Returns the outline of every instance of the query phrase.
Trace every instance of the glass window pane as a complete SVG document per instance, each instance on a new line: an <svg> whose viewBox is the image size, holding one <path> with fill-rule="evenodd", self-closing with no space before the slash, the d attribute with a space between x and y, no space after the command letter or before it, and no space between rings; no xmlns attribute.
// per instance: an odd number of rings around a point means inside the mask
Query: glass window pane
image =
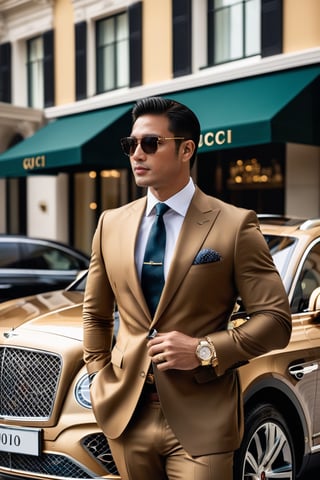
<svg viewBox="0 0 320 480"><path fill-rule="evenodd" d="M35 62L43 59L43 44L41 39L40 37L29 41L31 42L30 43L30 60L31 62Z"/></svg>
<svg viewBox="0 0 320 480"><path fill-rule="evenodd" d="M104 55L104 90L110 90L114 88L115 88L114 77L115 54L115 52L113 46L110 46L105 48Z"/></svg>
<svg viewBox="0 0 320 480"><path fill-rule="evenodd" d="M127 16L126 14L122 14L117 17L117 41L126 40L128 40L128 21Z"/></svg>
<svg viewBox="0 0 320 480"><path fill-rule="evenodd" d="M19 262L20 258L19 253L19 245L15 243L10 242L6 243L1 241L0 246L0 268L19 268Z"/></svg>
<svg viewBox="0 0 320 480"><path fill-rule="evenodd" d="M238 4L216 11L215 19L215 61L218 63L235 59L242 57L243 47L243 27L242 4L236 3Z"/></svg>
<svg viewBox="0 0 320 480"><path fill-rule="evenodd" d="M305 311L308 307L310 296L314 289L320 286L320 243L316 243L310 251L307 256L303 264L294 292L291 304L291 310L293 313Z"/></svg>
<svg viewBox="0 0 320 480"><path fill-rule="evenodd" d="M127 86L129 83L129 41L128 22L128 18L126 14L122 14L117 17L117 75L117 86L118 88Z"/></svg>
<svg viewBox="0 0 320 480"><path fill-rule="evenodd" d="M264 235L265 240L268 244L274 262L282 278L285 276L289 262L294 250L296 242L294 238L278 236L274 235Z"/></svg>
<svg viewBox="0 0 320 480"><path fill-rule="evenodd" d="M113 44L115 41L115 36L116 36L114 19L112 18L113 19L109 19L105 22L104 39L105 40L104 44L107 45Z"/></svg>
<svg viewBox="0 0 320 480"><path fill-rule="evenodd" d="M28 77L28 87L29 97L28 102L29 106L36 108L43 108L44 102L44 82L43 59L44 56L43 51L43 42L42 37L38 37L33 39L28 42L28 57L27 61Z"/></svg>
<svg viewBox="0 0 320 480"><path fill-rule="evenodd" d="M208 38L214 38L214 58L212 59L215 64L221 63L238 59L253 55L259 54L261 49L260 44L260 17L261 13L260 0L212 0L214 7L214 23L213 32L208 32Z"/></svg>
<svg viewBox="0 0 320 480"><path fill-rule="evenodd" d="M244 26L243 19L243 14L242 5L237 5L233 6L230 10L230 58L231 60L241 58L243 55L243 30Z"/></svg>
<svg viewBox="0 0 320 480"><path fill-rule="evenodd" d="M46 270L62 270L64 271L76 269L77 270L81 268L81 265L79 261L66 252L57 249L50 246L39 244L26 244L26 255L24 259L24 263L29 267L27 268Z"/></svg>
<svg viewBox="0 0 320 480"><path fill-rule="evenodd" d="M124 41L118 44L117 74L117 78L118 80L117 84L118 88L128 86L129 82L129 45L127 41Z"/></svg>
<svg viewBox="0 0 320 480"><path fill-rule="evenodd" d="M111 18L102 21L98 23L98 46L104 46L106 45L114 42L115 38L114 23L113 18Z"/></svg>
<svg viewBox="0 0 320 480"><path fill-rule="evenodd" d="M117 88L128 86L129 82L129 48L128 17L126 12L104 20L97 23L97 89L99 93Z"/></svg>
<svg viewBox="0 0 320 480"><path fill-rule="evenodd" d="M246 2L245 17L245 45L246 47L245 56L249 56L259 54L261 50L260 30L260 17L261 15L260 0L250 0Z"/></svg>

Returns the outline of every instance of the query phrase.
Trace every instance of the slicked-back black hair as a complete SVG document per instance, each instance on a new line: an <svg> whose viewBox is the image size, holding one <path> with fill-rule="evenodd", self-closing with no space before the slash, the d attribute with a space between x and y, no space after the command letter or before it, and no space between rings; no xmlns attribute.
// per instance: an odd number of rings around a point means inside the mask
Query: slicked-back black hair
<svg viewBox="0 0 320 480"><path fill-rule="evenodd" d="M193 155L190 160L190 168L192 168L196 158L198 144L200 137L200 126L199 121L195 114L186 106L174 100L161 97L148 97L137 101L132 111L132 115L133 123L141 116L146 114L163 115L167 117L169 121L169 129L173 134L173 136L180 136L194 141L196 147ZM181 141L176 140L177 145L180 145Z"/></svg>

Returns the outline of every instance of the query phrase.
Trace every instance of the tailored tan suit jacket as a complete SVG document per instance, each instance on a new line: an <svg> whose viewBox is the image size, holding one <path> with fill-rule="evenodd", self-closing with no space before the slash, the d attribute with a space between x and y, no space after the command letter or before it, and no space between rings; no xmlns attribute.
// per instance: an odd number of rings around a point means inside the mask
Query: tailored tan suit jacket
<svg viewBox="0 0 320 480"><path fill-rule="evenodd" d="M146 346L146 335L152 326L161 333L176 330L195 337L210 336L215 346L219 362L218 368L200 367L190 371L172 370L160 372L154 367L157 387L165 417L186 451L194 456L233 450L239 447L243 428L242 403L237 368L242 363L275 348L283 348L288 343L291 331L291 320L286 293L270 256L268 247L260 231L255 212L237 208L205 194L197 188L183 223L170 269L155 316L151 319L140 285L135 265L135 244L140 222L146 207L146 198L139 199L120 208L106 211L101 215L94 237L83 312L84 324L84 356L89 373L98 372L91 387L92 406L98 423L108 438L117 438L125 430L138 402L150 364ZM226 329L236 300L240 294L250 319L236 330ZM116 343L112 349L113 310L115 299L120 313L120 325ZM194 264L197 254L205 248L215 252L215 262Z"/></svg>

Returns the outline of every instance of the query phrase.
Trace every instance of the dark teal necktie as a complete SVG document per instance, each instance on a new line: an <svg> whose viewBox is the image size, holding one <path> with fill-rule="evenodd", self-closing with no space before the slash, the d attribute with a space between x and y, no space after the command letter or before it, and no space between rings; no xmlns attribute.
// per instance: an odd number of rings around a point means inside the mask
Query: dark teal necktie
<svg viewBox="0 0 320 480"><path fill-rule="evenodd" d="M168 205L161 203L157 203L155 207L156 209L156 216L151 228L146 247L141 277L141 285L152 317L153 317L159 301L164 284L164 260L166 241L166 232L163 217L164 213L169 209Z"/></svg>

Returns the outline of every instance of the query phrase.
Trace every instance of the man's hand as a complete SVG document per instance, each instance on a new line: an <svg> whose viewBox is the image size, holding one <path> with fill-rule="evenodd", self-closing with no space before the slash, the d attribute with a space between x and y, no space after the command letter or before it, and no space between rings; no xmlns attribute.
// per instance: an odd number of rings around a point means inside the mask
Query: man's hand
<svg viewBox="0 0 320 480"><path fill-rule="evenodd" d="M190 370L199 366L199 361L196 356L196 350L199 339L189 336L177 331L173 331L166 333L158 333L155 338L154 338L147 343L148 352L153 362L156 364L159 371L164 371L169 369Z"/></svg>

